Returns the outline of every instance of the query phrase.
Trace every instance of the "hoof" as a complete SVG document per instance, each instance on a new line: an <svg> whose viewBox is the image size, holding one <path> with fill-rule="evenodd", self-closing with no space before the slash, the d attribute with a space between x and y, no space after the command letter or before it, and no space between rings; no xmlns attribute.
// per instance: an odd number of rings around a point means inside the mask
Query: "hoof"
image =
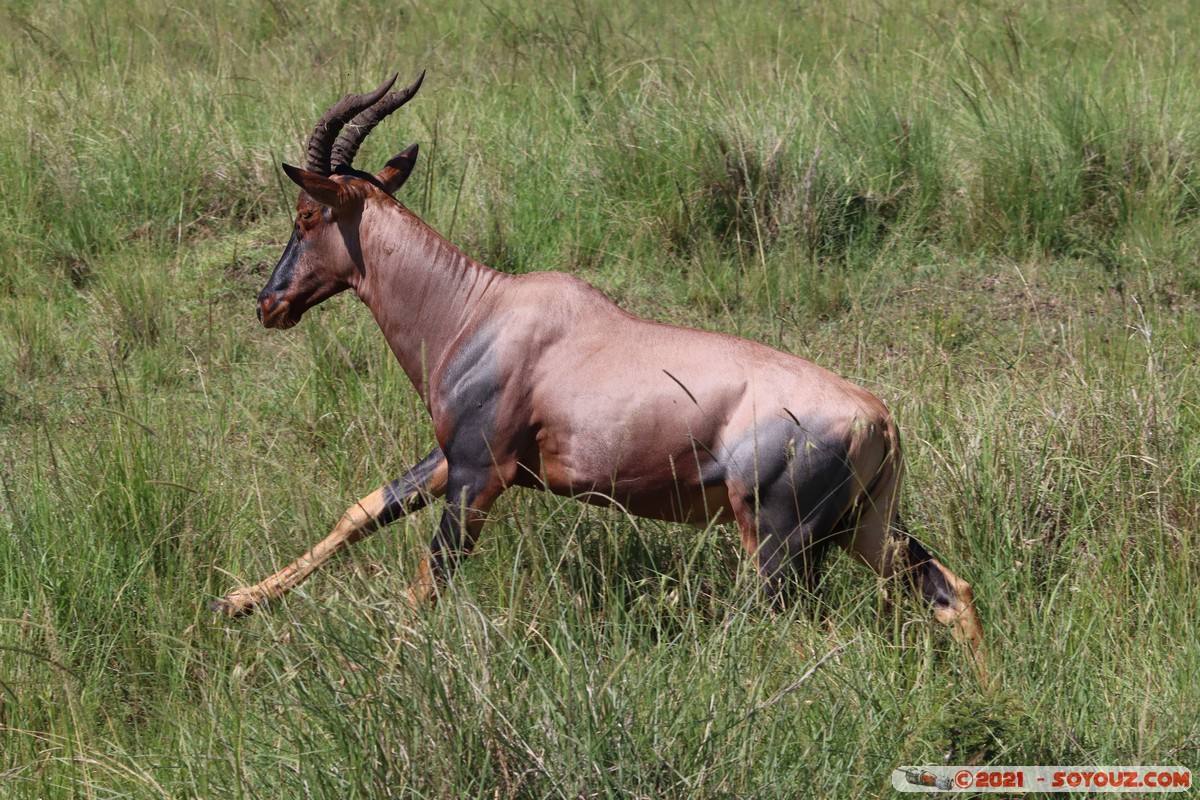
<svg viewBox="0 0 1200 800"><path fill-rule="evenodd" d="M236 601L229 596L212 601L209 605L209 611L231 618L241 618L249 616L261 606L265 606L267 601L253 602Z"/></svg>

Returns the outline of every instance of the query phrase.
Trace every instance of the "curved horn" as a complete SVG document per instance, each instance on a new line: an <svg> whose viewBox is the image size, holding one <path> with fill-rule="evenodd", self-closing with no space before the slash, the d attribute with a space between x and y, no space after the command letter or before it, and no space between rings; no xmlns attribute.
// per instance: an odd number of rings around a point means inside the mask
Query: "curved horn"
<svg viewBox="0 0 1200 800"><path fill-rule="evenodd" d="M426 74L424 70L411 85L387 95L354 117L333 146L331 162L332 169L336 170L343 166L350 167L359 148L371 130L385 118L410 100L416 93L420 87Z"/></svg>
<svg viewBox="0 0 1200 800"><path fill-rule="evenodd" d="M374 91L367 94L347 94L337 103L328 109L318 122L308 140L307 147L307 170L326 176L332 173L330 149L335 138L347 121L360 112L374 104L390 89L398 76L394 75L390 80L386 81Z"/></svg>

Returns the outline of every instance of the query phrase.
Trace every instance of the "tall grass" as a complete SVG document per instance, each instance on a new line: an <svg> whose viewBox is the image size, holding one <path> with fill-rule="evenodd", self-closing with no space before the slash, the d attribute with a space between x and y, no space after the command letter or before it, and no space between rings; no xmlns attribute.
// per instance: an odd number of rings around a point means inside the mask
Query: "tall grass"
<svg viewBox="0 0 1200 800"><path fill-rule="evenodd" d="M1039 3L641 4L400 6L369 2L150 5L122 2L5 5L0 38L0 795L18 797L304 797L879 796L898 763L1200 764L1200 650L1194 633L1200 515L1197 206L1200 112L1194 18L1185 7ZM974 687L964 655L917 604L838 557L815 606L772 617L730 528L682 529L527 493L507 495L443 604L413 617L397 602L436 523L436 511L411 516L325 571L272 613L234 622L210 616L206 601L289 561L324 533L350 502L400 473L433 443L426 417L367 314L347 297L332 300L285 336L259 330L250 308L286 237L294 194L276 164L300 159L307 128L338 94L429 68L422 94L366 142L358 163L374 166L416 140L422 161L401 199L472 254L505 271L561 269L587 277L636 313L743 334L807 356L873 388L900 417L909 463L905 516L921 540L976 587L1000 687L990 694Z"/></svg>

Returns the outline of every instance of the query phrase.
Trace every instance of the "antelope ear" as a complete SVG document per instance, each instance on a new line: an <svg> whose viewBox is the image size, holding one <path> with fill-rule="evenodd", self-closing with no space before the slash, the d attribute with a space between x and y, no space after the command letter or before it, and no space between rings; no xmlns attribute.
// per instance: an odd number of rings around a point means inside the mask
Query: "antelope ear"
<svg viewBox="0 0 1200 800"><path fill-rule="evenodd" d="M281 166L289 178L313 198L317 203L336 209L345 205L351 199L345 185L324 176L284 163Z"/></svg>
<svg viewBox="0 0 1200 800"><path fill-rule="evenodd" d="M415 167L418 150L418 144L413 144L391 159L375 176L386 192L390 195L395 193L406 181Z"/></svg>

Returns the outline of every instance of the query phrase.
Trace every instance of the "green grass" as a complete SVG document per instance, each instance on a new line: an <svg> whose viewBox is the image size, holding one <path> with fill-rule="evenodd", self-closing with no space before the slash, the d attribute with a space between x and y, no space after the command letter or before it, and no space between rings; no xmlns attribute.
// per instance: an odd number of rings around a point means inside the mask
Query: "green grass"
<svg viewBox="0 0 1200 800"><path fill-rule="evenodd" d="M1029 3L641 4L405 6L381 3L9 3L0 10L0 747L0 797L871 797L887 795L897 764L1165 764L1200 769L1200 648L1196 635L1200 524L1200 99L1195 16L1186 5ZM504 271L563 269L592 281L637 314L745 335L809 357L873 389L900 418L909 462L905 514L918 537L975 586L1000 686L990 694L975 687L965 656L915 602L882 603L875 579L842 558L832 559L817 613L769 614L732 529L695 530L633 519L546 496L511 492L440 606L412 618L398 601L436 524L436 510L409 517L321 573L272 613L234 622L211 616L207 601L284 564L326 533L348 504L406 469L433 443L426 416L366 311L346 296L332 300L287 334L260 330L251 307L285 241L295 194L276 164L299 161L308 127L339 94L430 69L422 94L367 141L357 163L374 167L415 140L422 158L401 199L471 254Z"/></svg>

